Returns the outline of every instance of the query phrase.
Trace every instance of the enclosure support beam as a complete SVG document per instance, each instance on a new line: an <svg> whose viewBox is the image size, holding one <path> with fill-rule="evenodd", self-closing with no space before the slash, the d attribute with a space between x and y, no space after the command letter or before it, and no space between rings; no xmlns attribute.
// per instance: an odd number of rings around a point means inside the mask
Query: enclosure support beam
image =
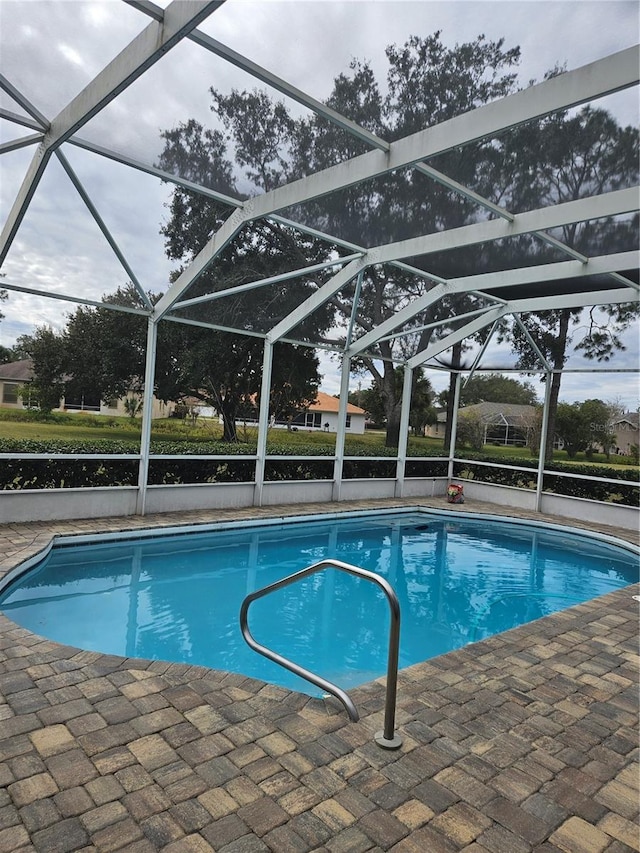
<svg viewBox="0 0 640 853"><path fill-rule="evenodd" d="M539 452L536 489L536 497L535 508L537 512L541 512L542 499L544 482L545 456L549 423L549 417L552 377L551 371L546 370L545 393L541 430Z"/></svg>
<svg viewBox="0 0 640 853"><path fill-rule="evenodd" d="M365 349L373 340L377 341L393 335L388 334L411 320L419 313L441 298L455 294L482 291L486 288L494 289L526 284L536 284L543 281L551 282L562 278L577 278L589 275L612 273L621 269L631 269L638 266L640 258L638 251L631 251L589 258L587 265L575 260L455 278L440 282L380 325L377 330L379 337L369 333L356 341L351 348L352 353ZM542 310L545 306L541 304L538 310ZM629 302L634 298L630 295Z"/></svg>
<svg viewBox="0 0 640 853"><path fill-rule="evenodd" d="M507 129L637 84L640 80L638 48L632 47L574 70L560 75L406 137L390 144L388 150L374 150L272 190L254 199L256 217L260 217L402 168L410 166L441 153L493 136Z"/></svg>
<svg viewBox="0 0 640 853"><path fill-rule="evenodd" d="M356 278L355 292L353 297L351 314L345 342L345 348L349 347L352 340L355 323L359 308L359 302L364 276L364 271L361 271Z"/></svg>
<svg viewBox="0 0 640 853"><path fill-rule="evenodd" d="M75 304L88 305L114 311L148 317L150 312L143 309L124 306L84 298L64 293L55 293L35 288L30 288L18 285L12 284L3 279L2 282L2 289L30 294L50 299L70 302Z"/></svg>
<svg viewBox="0 0 640 853"><path fill-rule="evenodd" d="M496 322L512 310L508 304L492 309L480 317L470 322L418 353L408 360L408 364L413 368L418 366L429 359L443 352L455 344L476 333L491 323Z"/></svg>
<svg viewBox="0 0 640 853"><path fill-rule="evenodd" d="M588 220L633 213L638 210L638 187L605 193L599 196L559 204L551 208L534 210L519 214L511 223L498 219L490 220L381 246L375 249L376 259L368 263L384 263L408 257L455 249L500 239L506 239L547 228L553 228ZM447 283L439 284L385 321L376 329L364 335L350 346L349 351L351 356L364 350L378 339L411 320L417 313L451 292ZM578 264L583 275L592 272L588 264L583 264L579 261L570 261L566 264ZM527 310L542 310L546 307L545 300L539 299L539 307ZM478 290L476 283L468 290Z"/></svg>
<svg viewBox="0 0 640 853"><path fill-rule="evenodd" d="M636 84L640 81L638 48L634 47L563 74L390 144L388 150L374 150L260 195L247 202L244 211L237 210L227 222L237 222L238 230L245 221L264 217L295 204L302 203L403 167L414 165L423 159L493 135L514 126ZM558 226L568 222L556 222L557 213L573 205L571 222L628 212L637 209L637 191L634 197L634 207L614 210L600 209L602 198L622 200L625 190L586 200L589 209L585 214L575 213L583 201L572 202L544 211L521 214L512 221L497 219L475 225L470 243L464 242L467 228L454 229L441 235L430 235L377 248L378 257L368 263L382 263L431 252ZM159 317L170 307L222 248L218 231L163 298Z"/></svg>
<svg viewBox="0 0 640 853"><path fill-rule="evenodd" d="M269 422L269 411L273 355L273 345L265 339L264 345L258 428L257 447L257 456L255 468L254 493L253 506L262 506L266 462L267 444Z"/></svg>
<svg viewBox="0 0 640 853"><path fill-rule="evenodd" d="M335 501L339 501L341 496L343 477L345 440L346 430L346 420L348 401L350 370L351 361L346 355L342 360L338 418L334 460L333 493L331 498Z"/></svg>
<svg viewBox="0 0 640 853"><path fill-rule="evenodd" d="M448 467L447 474L448 484L453 478L458 421L458 414L460 397L461 383L461 373L457 372L456 377L454 395L450 441Z"/></svg>
<svg viewBox="0 0 640 853"><path fill-rule="evenodd" d="M403 386L400 417L398 450L397 455L396 478L395 491L394 495L397 499L403 497L408 441L410 413L412 393L413 377L413 369L408 365L404 365Z"/></svg>
<svg viewBox="0 0 640 853"><path fill-rule="evenodd" d="M496 319L493 324L492 327L483 343L481 348L475 359L467 376L464 382L464 387L466 387L467 383L471 381L478 367L478 366L486 351L493 335L500 321Z"/></svg>
<svg viewBox="0 0 640 853"><path fill-rule="evenodd" d="M164 12L162 24L154 20L141 32L51 121L43 141L36 152L29 167L0 236L0 264L4 261L53 151L98 113L199 24L203 21L221 4L221 0L173 0Z"/></svg>
<svg viewBox="0 0 640 853"><path fill-rule="evenodd" d="M238 208L225 222L193 260L171 285L155 306L154 315L159 321L174 304L206 269L215 258L238 233L244 225L245 217L242 209Z"/></svg>
<svg viewBox="0 0 640 853"><path fill-rule="evenodd" d="M267 338L274 343L286 335L314 311L325 303L349 282L370 263L369 255L352 261L326 282L300 305L293 310L268 332Z"/></svg>
<svg viewBox="0 0 640 853"><path fill-rule="evenodd" d="M551 365L547 358L544 355L532 337L529 331L518 314L514 314L514 319L524 335L532 349L536 354L544 368L547 372L551 369Z"/></svg>
<svg viewBox="0 0 640 853"><path fill-rule="evenodd" d="M57 149L56 156L79 194L116 257L134 286L141 300L147 308L151 310L153 306L143 287L125 257L115 239L112 235L83 185L67 159L61 151Z"/></svg>
<svg viewBox="0 0 640 853"><path fill-rule="evenodd" d="M332 267L341 267L351 261L362 257L363 253L358 253L305 267L296 269L276 275L220 290L211 293L174 303L173 310L180 309L199 304L214 301L229 296L274 284L296 278L301 278Z"/></svg>
<svg viewBox="0 0 640 853"><path fill-rule="evenodd" d="M151 436L155 375L155 366L157 343L157 325L152 318L148 318L144 388L140 446L140 457L138 481L138 490L136 514L145 516L149 468L149 461Z"/></svg>

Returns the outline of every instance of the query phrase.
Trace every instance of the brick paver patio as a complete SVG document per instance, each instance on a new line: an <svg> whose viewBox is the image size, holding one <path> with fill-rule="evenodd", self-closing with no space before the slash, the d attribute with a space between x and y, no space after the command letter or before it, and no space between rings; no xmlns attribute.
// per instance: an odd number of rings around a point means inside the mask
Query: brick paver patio
<svg viewBox="0 0 640 853"><path fill-rule="evenodd" d="M0 615L0 853L88 851L260 853L392 851L396 853L625 853L638 850L638 606L635 585L402 671L399 678L397 724L404 741L400 751L380 750L371 737L382 725L384 682L374 682L350 692L363 718L352 724L334 700L320 701L240 676L182 665L119 658L63 647L36 636ZM0 575L42 548L55 533L98 531L285 514L291 509L271 508L174 514L157 517L0 526ZM295 509L297 513L351 508L325 504ZM461 509L516 514L477 502ZM357 507L398 505L397 501L358 502ZM412 502L443 508L443 499ZM607 530L631 540L629 531Z"/></svg>

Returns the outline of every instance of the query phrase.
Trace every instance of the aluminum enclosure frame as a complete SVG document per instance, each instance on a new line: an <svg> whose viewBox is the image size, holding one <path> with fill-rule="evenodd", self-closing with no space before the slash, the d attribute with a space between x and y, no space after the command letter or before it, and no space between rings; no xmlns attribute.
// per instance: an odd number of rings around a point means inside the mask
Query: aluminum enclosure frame
<svg viewBox="0 0 640 853"><path fill-rule="evenodd" d="M5 289L142 314L149 322L137 503L136 512L146 512L157 325L162 321L189 322L173 312L203 300L223 298L224 292L189 300L187 291L247 223L269 218L343 247L349 254L326 264L309 266L241 286L249 290L335 266L340 268L305 301L267 332L257 333L265 342L253 502L262 504L267 453L268 404L274 343L295 339L295 328L305 319L372 266L388 264L426 280L428 290L389 319L359 338L352 336L359 286L355 289L349 333L340 352L343 362L332 497L341 499L350 363L355 356L374 355L377 342L398 333L430 304L452 293L471 293L485 297L486 309L455 331L403 362L404 382L396 496L402 497L412 371L458 342L508 316L554 308L576 308L638 301L640 251L618 252L589 259L546 232L550 229L598 218L630 215L640 210L638 186L515 215L429 165L431 157L623 89L639 86L640 56L638 45L558 76L394 142L389 143L196 28L222 4L223 0L174 0L164 9L146 0L130 0L127 4L152 21L66 107L50 120L10 81L0 75L0 87L20 105L29 118L0 109L0 118L35 132L0 147L0 153L35 146L33 158L0 234L0 270L5 261L45 170L55 154L126 274L146 304L142 310L109 305L70 294L55 294L2 281ZM82 139L77 133L87 122L184 39L229 62L331 122L372 148L369 152L247 200L235 199ZM74 172L64 152L67 146L77 146L230 206L232 213L154 307L102 217L98 208ZM403 168L411 168L478 205L495 218L459 228L372 247L361 247L281 216L280 211ZM448 279L410 265L406 259L529 233L567 256L565 261ZM548 284L547 294L510 298L509 288ZM538 479L538 509L544 466L541 462ZM541 373L550 371L541 358ZM543 420L547 423L548 393Z"/></svg>

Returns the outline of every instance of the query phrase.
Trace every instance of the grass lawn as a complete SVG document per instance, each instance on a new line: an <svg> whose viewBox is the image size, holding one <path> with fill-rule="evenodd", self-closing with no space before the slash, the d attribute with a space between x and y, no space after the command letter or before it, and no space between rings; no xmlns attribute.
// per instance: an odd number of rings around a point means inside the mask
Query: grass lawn
<svg viewBox="0 0 640 853"><path fill-rule="evenodd" d="M100 439L138 441L140 434L140 420L123 417L108 417L85 414L54 414L51 421L18 420L16 411L0 408L0 438L42 440L52 439L93 442ZM222 427L216 420L200 418L195 424L177 419L158 419L153 422L151 439L166 441L214 441L222 438ZM269 432L268 449L304 447L307 454L310 447L317 446L319 454L335 447L336 433L315 432L302 429L290 432L283 429L274 429ZM373 430L361 435L347 435L344 449L348 456L352 447L355 454L366 446L374 456L378 446L382 453L385 437L384 431ZM554 451L554 461L579 464L604 464L610 467L628 469L632 462L623 463L613 456L609 461L604 454L596 454L588 461L581 452L571 461L565 451ZM409 440L409 453L414 456L438 455L442 453L442 439L412 436ZM529 448L485 445L482 452L488 456L532 459ZM256 444L258 428L239 425L238 434L241 441L250 444ZM457 454L464 458L464 449Z"/></svg>

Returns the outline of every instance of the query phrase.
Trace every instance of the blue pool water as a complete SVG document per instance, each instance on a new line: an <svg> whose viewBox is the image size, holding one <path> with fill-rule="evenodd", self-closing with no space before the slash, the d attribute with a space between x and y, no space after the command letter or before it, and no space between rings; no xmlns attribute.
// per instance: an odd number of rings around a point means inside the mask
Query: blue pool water
<svg viewBox="0 0 640 853"><path fill-rule="evenodd" d="M560 530L475 518L412 511L242 527L207 533L199 532L54 547L47 557L0 594L0 609L20 625L61 643L117 655L185 662L245 674L310 693L314 688L247 648L239 630L238 614L244 595L329 556L378 573L387 579L398 595L402 614L400 667L408 666L637 581L638 555L627 549ZM389 625L388 605L381 590L370 582L330 569L251 604L250 626L255 639L346 689L385 674Z"/></svg>

